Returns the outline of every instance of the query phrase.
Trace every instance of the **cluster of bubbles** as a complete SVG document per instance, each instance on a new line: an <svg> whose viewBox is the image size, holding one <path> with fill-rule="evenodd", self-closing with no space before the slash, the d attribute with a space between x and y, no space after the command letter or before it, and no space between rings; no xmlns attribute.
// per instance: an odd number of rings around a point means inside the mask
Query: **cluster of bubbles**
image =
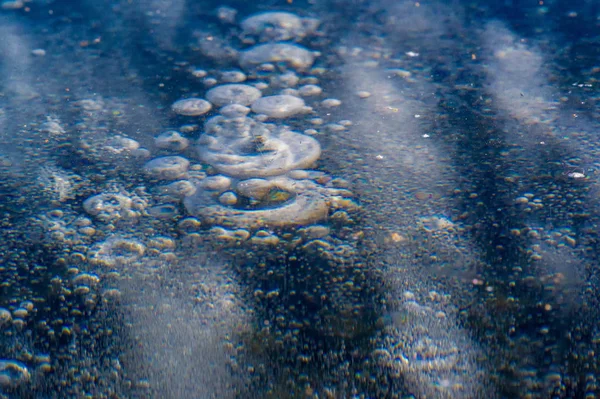
<svg viewBox="0 0 600 399"><path fill-rule="evenodd" d="M290 294L295 298L279 305L275 333L268 327L259 332L285 346L296 341L299 327L331 336L354 336L352 321L361 305L355 301L360 289L351 280L363 274L361 268L353 268L361 235L355 228L360 208L347 182L314 169L322 153L314 128L300 133L284 123L287 119L298 125L316 108L329 109L341 105L339 99L323 99L317 76L324 70L312 67L318 54L292 42L314 35L319 22L283 12L268 12L244 19L240 38L251 47L238 53L238 61L242 69L219 73L222 84L214 85L201 97L184 98L173 103L170 111L186 120L178 129L169 129L157 135L149 149L125 133L120 116L129 113L127 100L97 97L75 101L72 108L80 120L70 128L54 117L40 124L36 130L48 138L48 149L66 146L90 166L84 178L57 168L45 168L39 182L47 195L56 201L51 210L38 214L33 223L44 231L45 241L59 252L59 263L67 267L69 279L55 278L54 289L70 293L59 297L66 303L81 297L81 310L71 312L80 317L97 312L97 307L121 301L124 282L153 277L164 265L177 260L183 248L192 252L199 247L227 249L237 272L247 279L260 308L269 308L291 264L308 262L303 257L314 259L314 272L300 267L295 278L303 290ZM5 359L2 368L7 377L4 385L18 392L31 377L26 366L15 359ZM65 339L73 334L70 326L78 324L75 320L64 320L65 327L48 328L47 334ZM196 144L187 137L196 128L191 123L210 113ZM307 308L293 311L288 308L301 297ZM199 303L218 301L208 295L197 298ZM312 310L313 302L322 302L319 310ZM40 370L58 370L44 363ZM19 308L12 310L13 318L21 314ZM111 371L120 374L118 362ZM205 75L196 69L193 76ZM317 288L324 283L328 289ZM300 372L293 378L303 378ZM291 353L299 349L285 349Z"/></svg>

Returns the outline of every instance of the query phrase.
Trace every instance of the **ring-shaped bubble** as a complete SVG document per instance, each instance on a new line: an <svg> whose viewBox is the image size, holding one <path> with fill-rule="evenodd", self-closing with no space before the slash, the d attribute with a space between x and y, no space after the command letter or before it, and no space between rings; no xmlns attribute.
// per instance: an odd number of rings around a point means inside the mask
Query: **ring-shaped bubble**
<svg viewBox="0 0 600 399"><path fill-rule="evenodd" d="M175 180L184 177L189 167L189 161L183 157L177 156L167 156L156 158L148 162L144 166L144 170L146 174L154 178L162 180Z"/></svg>
<svg viewBox="0 0 600 399"><path fill-rule="evenodd" d="M274 95L257 99L252 105L252 111L258 114L263 114L273 118L286 118L302 112L305 106L304 101L300 98L289 95Z"/></svg>
<svg viewBox="0 0 600 399"><path fill-rule="evenodd" d="M200 139L199 148L199 154L202 161L208 163L220 172L231 176L241 178L274 176L283 174L291 170L311 167L320 156L321 150L318 141L311 137L288 130L283 130L278 133L270 135L236 137L205 135Z"/></svg>
<svg viewBox="0 0 600 399"><path fill-rule="evenodd" d="M179 100L172 104L172 111L180 115L187 116L199 116L205 114L211 110L212 106L208 101L198 98L190 98L186 99Z"/></svg>
<svg viewBox="0 0 600 399"><path fill-rule="evenodd" d="M222 106L232 104L238 104L246 106L251 104L261 97L262 94L260 90L252 86L243 84L227 84L223 85L217 86L209 90L206 94L207 99L216 106Z"/></svg>
<svg viewBox="0 0 600 399"><path fill-rule="evenodd" d="M258 14L252 15L248 17L241 22L242 34L245 36L258 36L261 41L283 41L302 38L305 34L305 29L301 18L294 14L287 12L264 12Z"/></svg>
<svg viewBox="0 0 600 399"><path fill-rule="evenodd" d="M83 202L83 209L89 214L104 222L114 221L125 217L125 218L139 215L140 213L132 212L131 209L133 202L130 198L124 195L115 193L103 193L90 197Z"/></svg>
<svg viewBox="0 0 600 399"><path fill-rule="evenodd" d="M144 254L145 248L143 244L135 240L116 237L112 237L98 244L91 248L88 254L88 257L91 263L101 265L107 267L112 267L126 265L135 261Z"/></svg>
<svg viewBox="0 0 600 399"><path fill-rule="evenodd" d="M170 150L175 151L181 151L186 149L189 144L189 140L181 135L179 132L171 130L162 133L155 138L155 145L157 148Z"/></svg>
<svg viewBox="0 0 600 399"><path fill-rule="evenodd" d="M202 195L195 195L185 199L184 203L188 212L192 215L201 217L204 222L210 225L249 229L270 228L284 228L304 226L320 222L326 219L328 215L329 207L326 196L316 189L314 182L306 180L296 180L280 176L266 180L272 187L288 192L294 195L292 199L278 206L261 209L239 209L219 204L208 206L204 203Z"/></svg>
<svg viewBox="0 0 600 399"><path fill-rule="evenodd" d="M267 43L258 45L240 53L239 64L246 69L251 69L266 63L282 63L291 68L301 71L306 70L312 66L315 57L313 53L301 46L285 43Z"/></svg>

